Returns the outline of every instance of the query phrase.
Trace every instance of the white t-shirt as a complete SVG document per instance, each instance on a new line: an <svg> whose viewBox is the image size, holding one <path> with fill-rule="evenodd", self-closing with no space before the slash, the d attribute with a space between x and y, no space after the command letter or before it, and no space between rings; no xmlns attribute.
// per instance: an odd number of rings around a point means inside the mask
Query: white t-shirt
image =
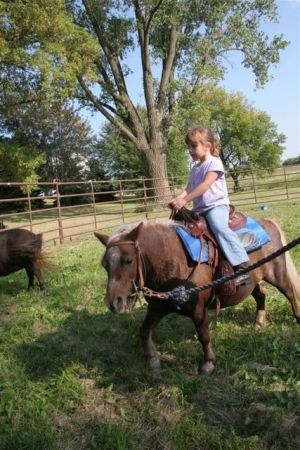
<svg viewBox="0 0 300 450"><path fill-rule="evenodd" d="M227 188L223 164L219 157L212 156L209 160L202 163L198 163L191 168L187 190L188 193L195 189L198 185L202 183L207 173L211 171L218 172L218 177L206 191L200 196L193 200L193 210L203 213L216 206L223 205L223 204L228 205L229 201Z"/></svg>

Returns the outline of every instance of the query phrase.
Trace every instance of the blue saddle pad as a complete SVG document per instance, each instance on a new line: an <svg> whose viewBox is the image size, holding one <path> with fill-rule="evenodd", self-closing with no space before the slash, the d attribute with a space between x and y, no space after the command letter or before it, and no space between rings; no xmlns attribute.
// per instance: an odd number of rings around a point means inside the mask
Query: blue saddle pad
<svg viewBox="0 0 300 450"><path fill-rule="evenodd" d="M268 234L264 228L256 221L252 217L247 216L247 221L245 226L235 231L239 238L247 253L251 252L257 249L271 240ZM205 246L202 250L202 255L201 252L201 245L200 240L196 237L192 236L186 229L180 226L176 226L175 229L190 256L194 262L198 262L200 258L200 253L202 262L208 262L208 250L206 242Z"/></svg>

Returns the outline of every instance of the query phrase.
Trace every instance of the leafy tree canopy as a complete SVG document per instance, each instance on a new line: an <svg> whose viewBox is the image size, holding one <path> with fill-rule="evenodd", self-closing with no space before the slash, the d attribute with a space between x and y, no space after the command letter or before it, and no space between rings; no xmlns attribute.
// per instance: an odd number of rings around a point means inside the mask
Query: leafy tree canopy
<svg viewBox="0 0 300 450"><path fill-rule="evenodd" d="M221 142L221 156L225 165L229 169L233 169L245 166L255 168L256 170L269 168L271 171L278 166L284 148L285 136L277 131L277 126L271 120L268 114L255 108L241 93L227 93L224 89L208 86L199 90L193 97L193 103L189 105L190 117L189 115L190 126L202 125L211 127ZM184 99L182 107L188 107ZM188 128L187 121L184 121L184 127Z"/></svg>
<svg viewBox="0 0 300 450"><path fill-rule="evenodd" d="M36 149L39 154L44 156L39 159L40 163L36 168L37 172L44 181L50 181L54 178L58 178L62 180L79 180L85 177L89 170L88 164L86 158L95 139L88 124L79 116L75 109L65 103L57 102L33 102L35 103L22 104L8 110L0 109L0 133L12 135L14 142L18 142L23 148L27 147Z"/></svg>
<svg viewBox="0 0 300 450"><path fill-rule="evenodd" d="M149 178L151 175L145 155L141 152L114 127L108 121L103 127L101 137L98 143L93 149L93 151L89 158L89 164L95 168L98 168L91 178L99 179L99 175L98 171L100 166L103 175L103 169L106 178L123 179L130 179L144 177ZM167 147L167 175L175 177L187 175L188 168L186 151L182 148L181 141L175 133L171 133L168 140ZM147 113L145 108L138 106L138 110L140 115L143 119L145 126L147 126Z"/></svg>
<svg viewBox="0 0 300 450"><path fill-rule="evenodd" d="M284 167L286 165L293 165L300 164L300 156L292 158L290 158L286 159L283 163Z"/></svg>
<svg viewBox="0 0 300 450"><path fill-rule="evenodd" d="M0 182L24 182L33 183L32 188L34 187L34 183L38 181L38 176L36 172L37 167L44 162L43 156L38 154L38 152L33 148L22 146L15 140L10 140L0 139Z"/></svg>
<svg viewBox="0 0 300 450"><path fill-rule="evenodd" d="M242 65L253 70L258 87L268 82L270 65L279 63L279 52L288 45L281 35L270 38L259 28L262 20L277 21L276 0L155 0L66 0L1 1L0 19L1 29L0 51L1 55L1 83L8 93L12 87L25 80L28 88L26 102L41 96L75 96L85 104L97 110L144 154L151 175L161 180L165 175L167 140L172 127L174 108L180 91L187 87L196 87L205 81L222 79L225 68L224 62L233 50L243 54ZM143 88L147 117L146 127L127 89L127 75L131 72L130 57L135 49L139 50L143 79Z"/></svg>
<svg viewBox="0 0 300 450"><path fill-rule="evenodd" d="M173 133L177 135L178 142L184 149L184 135L187 129L197 126L209 126L220 140L221 148L221 157L226 168L231 174L233 178L237 180L241 172L246 173L252 172L259 173L273 170L280 165L280 158L284 149L285 136L277 131L277 127L266 113L255 109L245 98L241 93L227 93L223 88L216 88L211 85L206 85L194 92L193 97L190 92L183 94L178 103L175 118L175 125Z"/></svg>

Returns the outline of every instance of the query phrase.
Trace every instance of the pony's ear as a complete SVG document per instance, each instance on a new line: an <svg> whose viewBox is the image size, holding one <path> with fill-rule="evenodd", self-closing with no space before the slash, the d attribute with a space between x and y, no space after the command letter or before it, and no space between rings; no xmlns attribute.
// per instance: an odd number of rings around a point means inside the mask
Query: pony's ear
<svg viewBox="0 0 300 450"><path fill-rule="evenodd" d="M139 234L140 230L143 225L143 222L140 223L140 224L131 231L130 232L128 235L128 239L129 238L133 241L137 240L137 238Z"/></svg>
<svg viewBox="0 0 300 450"><path fill-rule="evenodd" d="M94 232L95 237L100 240L100 241L106 248L109 238L109 236L103 234L97 233L99 232Z"/></svg>

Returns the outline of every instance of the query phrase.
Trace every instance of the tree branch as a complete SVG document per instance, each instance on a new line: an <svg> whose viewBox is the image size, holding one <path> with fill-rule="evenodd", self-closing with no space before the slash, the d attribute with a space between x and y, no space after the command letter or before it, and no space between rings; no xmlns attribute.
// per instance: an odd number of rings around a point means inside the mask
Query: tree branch
<svg viewBox="0 0 300 450"><path fill-rule="evenodd" d="M137 22L137 26L139 39L142 63L143 71L143 77L145 100L147 108L148 119L149 123L149 127L150 141L154 140L157 136L158 130L157 112L154 101L154 84L152 72L151 67L151 62L149 46L149 30L147 30L146 22L142 12L141 6L139 0L133 0L134 8Z"/></svg>
<svg viewBox="0 0 300 450"><path fill-rule="evenodd" d="M152 21L154 16L159 9L161 5L163 2L163 0L159 0L156 6L154 6L150 12L150 14L145 28L147 33L148 33L150 26L150 25Z"/></svg>
<svg viewBox="0 0 300 450"><path fill-rule="evenodd" d="M132 132L117 115L115 109L108 105L98 100L92 92L85 83L81 77L78 77L78 82L79 80L80 85L88 98L96 108L97 110L101 112L105 118L117 128L132 142L137 146L137 138ZM106 110L108 109L116 115L114 117Z"/></svg>
<svg viewBox="0 0 300 450"><path fill-rule="evenodd" d="M166 93L167 85L171 77L171 75L174 64L176 54L176 50L179 36L179 28L174 25L171 30L170 41L168 53L164 67L162 72L159 91L157 104L159 109L161 110L165 99Z"/></svg>
<svg viewBox="0 0 300 450"><path fill-rule="evenodd" d="M147 140L143 125L137 111L130 98L128 93L122 68L119 59L111 45L105 38L105 33L101 24L93 14L92 9L89 4L89 0L83 0L84 5L103 52L111 69L117 90L109 94L127 110L133 129L132 135L141 135L146 142Z"/></svg>

